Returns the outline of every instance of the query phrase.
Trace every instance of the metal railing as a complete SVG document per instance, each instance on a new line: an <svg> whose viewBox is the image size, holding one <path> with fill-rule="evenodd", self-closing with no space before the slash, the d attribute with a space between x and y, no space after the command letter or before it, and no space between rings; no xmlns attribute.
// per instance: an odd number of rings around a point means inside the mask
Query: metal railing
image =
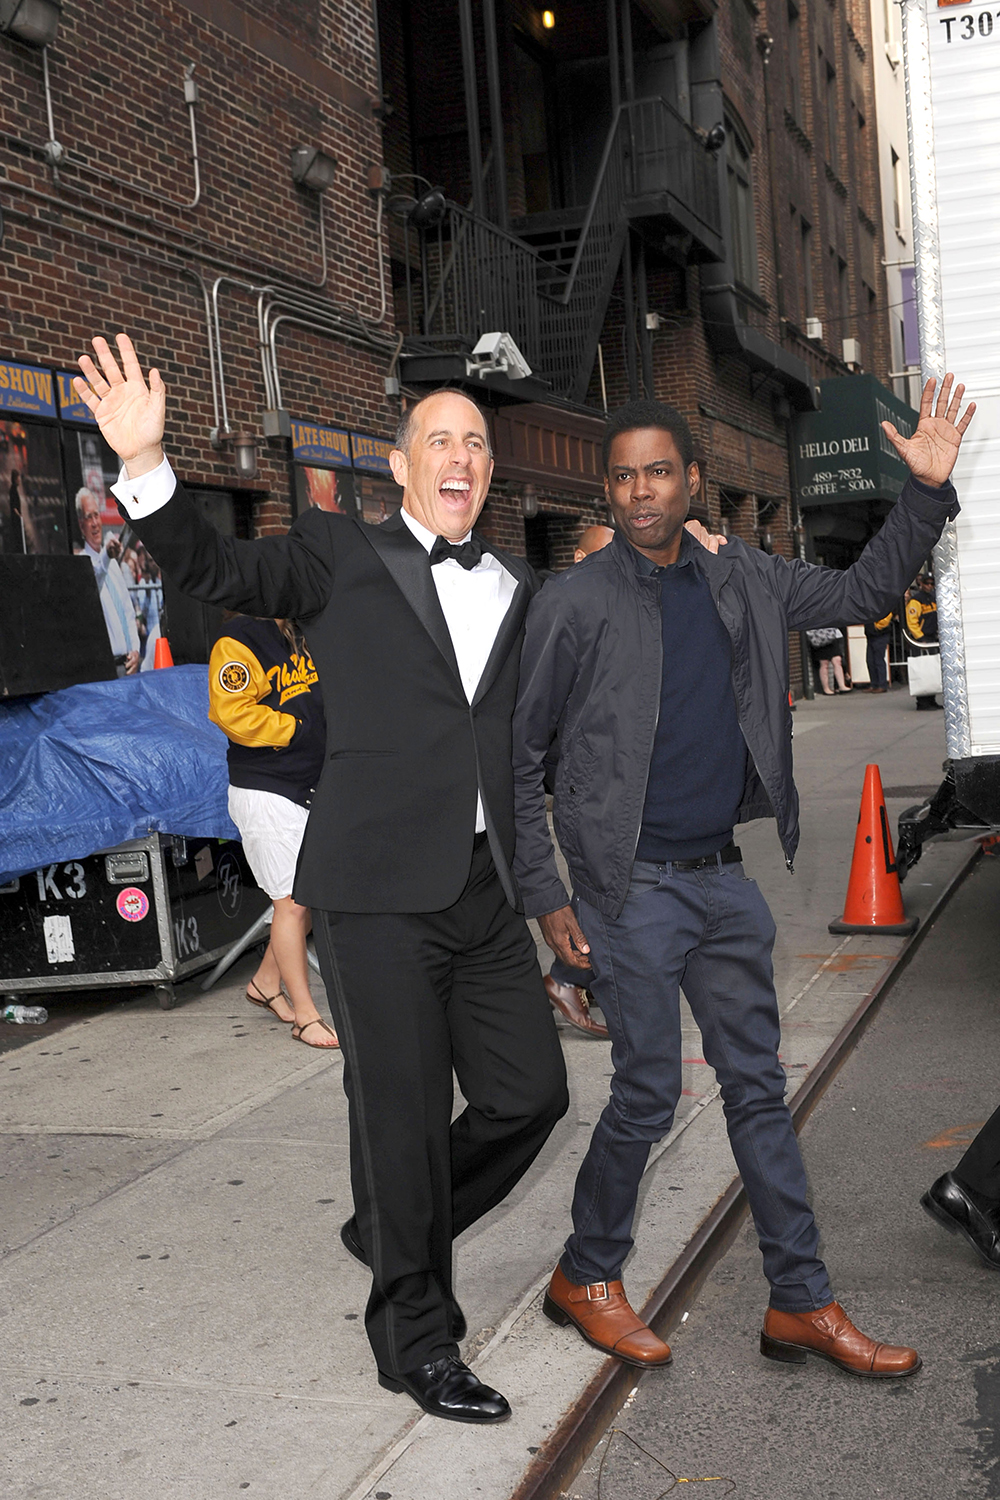
<svg viewBox="0 0 1000 1500"><path fill-rule="evenodd" d="M701 137L668 102L657 96L621 106L627 112L631 138L631 179L630 196L637 199L668 193L714 237L721 234L717 168L714 155L707 151Z"/></svg>
<svg viewBox="0 0 1000 1500"><path fill-rule="evenodd" d="M435 344L456 349L470 349L484 331L508 330L534 369L541 360L539 287L549 271L539 256L522 241L455 204L449 203L437 224L419 231L416 257L410 251L411 232L407 226L407 312L410 331ZM415 261L420 267L420 287L414 286L411 271Z"/></svg>
<svg viewBox="0 0 1000 1500"><path fill-rule="evenodd" d="M616 276L633 205L648 212L665 212L664 198L672 199L713 236L721 234L716 167L698 135L665 100L656 98L621 104L610 129L568 274L563 274L525 242L453 203L446 204L437 223L419 228L405 222L403 256L409 337L443 348L467 351L485 331L504 330L510 333L536 373L559 394L581 400L587 386L610 293Z"/></svg>

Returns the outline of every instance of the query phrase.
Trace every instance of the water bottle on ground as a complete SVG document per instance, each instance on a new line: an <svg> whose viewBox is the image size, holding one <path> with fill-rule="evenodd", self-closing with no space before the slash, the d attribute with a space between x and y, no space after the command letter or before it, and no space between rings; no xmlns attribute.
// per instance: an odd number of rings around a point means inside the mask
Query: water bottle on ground
<svg viewBox="0 0 1000 1500"><path fill-rule="evenodd" d="M0 1017L5 1022L16 1024L26 1024L41 1025L46 1023L48 1019L48 1011L43 1007L18 1004L8 1004L0 1012Z"/></svg>

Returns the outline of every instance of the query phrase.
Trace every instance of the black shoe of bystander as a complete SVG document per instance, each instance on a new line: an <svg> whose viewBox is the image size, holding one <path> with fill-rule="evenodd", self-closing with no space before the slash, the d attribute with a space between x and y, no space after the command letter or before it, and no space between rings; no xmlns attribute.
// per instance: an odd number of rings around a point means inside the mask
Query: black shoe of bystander
<svg viewBox="0 0 1000 1500"><path fill-rule="evenodd" d="M1000 1270L1000 1201L988 1200L959 1183L952 1173L948 1172L938 1178L920 1200L926 1212L949 1232L963 1235L989 1267Z"/></svg>

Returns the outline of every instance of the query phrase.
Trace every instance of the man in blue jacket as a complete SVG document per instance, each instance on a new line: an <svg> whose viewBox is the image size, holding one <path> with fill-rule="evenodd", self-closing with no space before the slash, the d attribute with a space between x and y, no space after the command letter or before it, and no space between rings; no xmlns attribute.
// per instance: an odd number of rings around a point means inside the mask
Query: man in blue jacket
<svg viewBox="0 0 1000 1500"><path fill-rule="evenodd" d="M591 989L612 1034L612 1092L577 1178L571 1234L546 1296L545 1312L559 1324L571 1323L597 1348L640 1367L667 1364L671 1352L629 1307L620 1278L649 1147L670 1130L681 1086L680 986L702 1032L705 1056L719 1078L730 1140L757 1228L770 1295L761 1336L762 1354L797 1364L814 1352L856 1376L909 1376L921 1366L916 1350L879 1344L858 1331L833 1299L808 1198L805 1173L787 1105L771 954L776 928L763 896L744 874L733 827L756 817L774 817L789 869L799 840L788 700L787 633L844 619L879 619L902 593L959 507L949 478L974 406L960 416L963 388L946 375L935 409L933 380L924 389L917 431L906 440L887 422L882 426L912 474L882 528L850 570L838 571L766 554L733 539L713 556L682 530L699 476L688 425L677 411L650 401L633 402L611 417L604 442L605 488L618 530L610 546L549 582L529 608L514 729L517 837L514 870L527 915L538 917L546 942L564 963L592 964ZM561 749L554 794L554 823L575 892L572 906L557 871L545 813L542 764L556 735Z"/></svg>

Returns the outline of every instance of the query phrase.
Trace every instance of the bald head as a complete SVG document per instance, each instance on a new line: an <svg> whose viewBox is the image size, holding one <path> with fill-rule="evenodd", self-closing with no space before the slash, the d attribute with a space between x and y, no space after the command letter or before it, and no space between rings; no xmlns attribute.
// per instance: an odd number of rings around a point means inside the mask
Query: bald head
<svg viewBox="0 0 1000 1500"><path fill-rule="evenodd" d="M578 540L573 559L574 563L578 563L591 554L601 550L613 540L614 532L612 528L604 525L594 525L585 529Z"/></svg>

